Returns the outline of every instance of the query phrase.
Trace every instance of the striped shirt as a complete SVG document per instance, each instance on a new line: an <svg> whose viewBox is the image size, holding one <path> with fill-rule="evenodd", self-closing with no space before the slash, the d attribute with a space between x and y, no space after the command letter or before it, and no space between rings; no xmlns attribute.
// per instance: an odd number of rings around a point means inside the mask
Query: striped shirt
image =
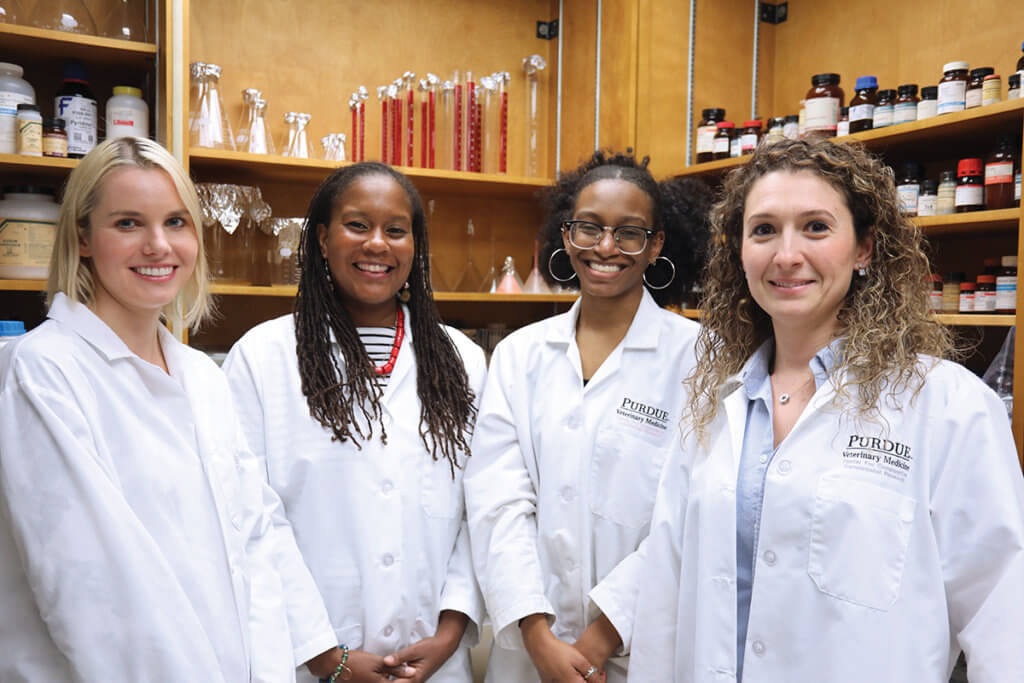
<svg viewBox="0 0 1024 683"><path fill-rule="evenodd" d="M383 366L389 361L396 334L395 327L357 327L357 333L372 363L376 367ZM381 387L386 386L389 375L382 375L377 378Z"/></svg>

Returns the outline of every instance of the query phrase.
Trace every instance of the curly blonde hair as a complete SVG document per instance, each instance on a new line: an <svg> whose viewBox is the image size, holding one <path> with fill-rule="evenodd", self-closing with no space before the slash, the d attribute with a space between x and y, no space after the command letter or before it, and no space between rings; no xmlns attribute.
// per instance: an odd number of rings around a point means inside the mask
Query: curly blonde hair
<svg viewBox="0 0 1024 683"><path fill-rule="evenodd" d="M880 417L879 402L884 396L890 401L907 389L918 392L929 367L919 361L919 353L945 359L953 353L952 334L931 313L928 299L930 268L920 229L902 214L891 170L857 143L840 144L824 139L782 141L759 147L748 163L730 172L712 212L712 236L704 282L702 328L697 341L698 364L688 382L691 393L689 405L690 428L702 441L718 410L718 392L730 376L738 372L760 345L773 336L771 317L751 298L741 262L744 204L753 184L772 171L811 172L827 182L843 196L852 215L857 241L870 237L874 246L867 276L854 278L838 314L837 336L845 337L844 350L831 374L836 390L834 404L869 420Z"/></svg>

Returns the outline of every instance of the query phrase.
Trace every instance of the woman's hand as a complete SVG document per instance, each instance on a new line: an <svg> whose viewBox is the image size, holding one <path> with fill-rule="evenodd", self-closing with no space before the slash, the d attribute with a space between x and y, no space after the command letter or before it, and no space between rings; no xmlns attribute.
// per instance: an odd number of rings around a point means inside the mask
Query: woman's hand
<svg viewBox="0 0 1024 683"><path fill-rule="evenodd" d="M602 614L588 627L580 638L575 644L575 648L581 652L594 666L603 669L607 661L615 651L622 643L622 639L608 618Z"/></svg>
<svg viewBox="0 0 1024 683"><path fill-rule="evenodd" d="M396 671L384 663L384 658L361 650L351 650L346 666L353 673L350 679L344 679L356 683L385 683L390 680L392 676L398 675ZM334 672L333 668L328 676Z"/></svg>
<svg viewBox="0 0 1024 683"><path fill-rule="evenodd" d="M396 679L418 683L426 682L455 652L461 640L468 622L468 616L459 612L446 610L441 613L436 631L433 637L423 639L391 655L384 657L383 661Z"/></svg>
<svg viewBox="0 0 1024 683"><path fill-rule="evenodd" d="M522 632L525 646L530 657L541 678L542 683L600 683L596 673L588 679L583 678L593 665L574 647L556 638L552 633L543 614L534 614L523 619L520 627Z"/></svg>

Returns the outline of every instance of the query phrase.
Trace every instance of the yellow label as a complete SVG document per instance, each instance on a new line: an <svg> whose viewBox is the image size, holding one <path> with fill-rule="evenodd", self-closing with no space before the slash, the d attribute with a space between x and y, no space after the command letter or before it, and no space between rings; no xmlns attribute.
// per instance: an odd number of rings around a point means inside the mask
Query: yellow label
<svg viewBox="0 0 1024 683"><path fill-rule="evenodd" d="M55 239L55 223L41 220L6 218L0 218L0 266L19 266L48 267Z"/></svg>
<svg viewBox="0 0 1024 683"><path fill-rule="evenodd" d="M59 157L67 157L67 141L66 137L53 135L43 136L42 145L42 152L44 156Z"/></svg>
<svg viewBox="0 0 1024 683"><path fill-rule="evenodd" d="M42 126L40 121L18 120L18 131L17 148L19 154L37 156L42 156Z"/></svg>

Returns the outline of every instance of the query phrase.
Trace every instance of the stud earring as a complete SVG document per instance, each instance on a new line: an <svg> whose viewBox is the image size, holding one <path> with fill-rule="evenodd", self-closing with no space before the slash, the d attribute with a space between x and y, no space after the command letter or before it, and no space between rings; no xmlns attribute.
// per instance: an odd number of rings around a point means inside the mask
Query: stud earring
<svg viewBox="0 0 1024 683"><path fill-rule="evenodd" d="M411 297L411 294L408 281L406 281L401 290L397 293L398 300L402 303L408 303Z"/></svg>
<svg viewBox="0 0 1024 683"><path fill-rule="evenodd" d="M866 276L867 272L866 268L863 264L859 263L857 264L856 264L858 275L862 277Z"/></svg>

